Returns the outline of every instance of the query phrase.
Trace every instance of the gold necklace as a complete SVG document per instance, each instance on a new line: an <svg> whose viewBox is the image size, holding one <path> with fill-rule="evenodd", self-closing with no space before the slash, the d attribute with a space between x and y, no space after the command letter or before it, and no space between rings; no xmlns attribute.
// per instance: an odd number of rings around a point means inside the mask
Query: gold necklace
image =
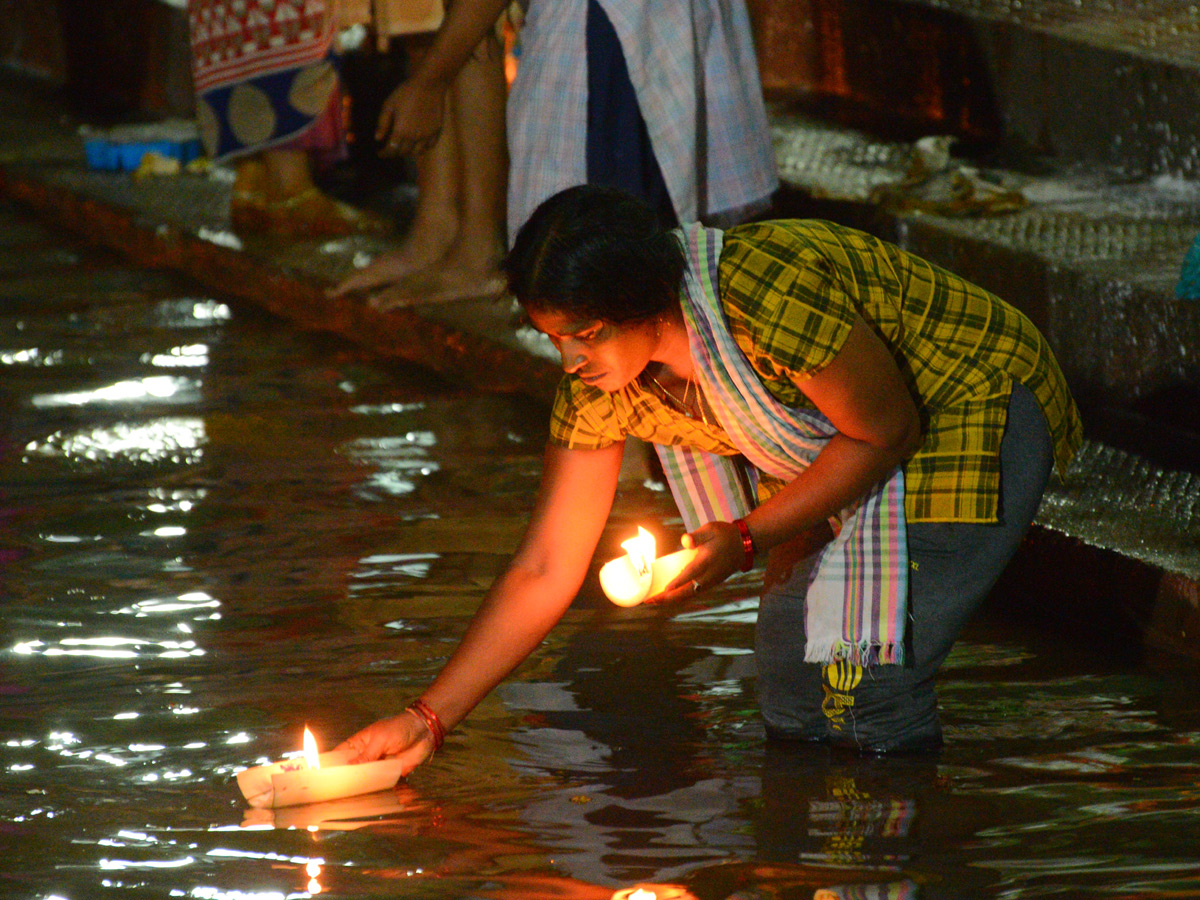
<svg viewBox="0 0 1200 900"><path fill-rule="evenodd" d="M688 401L694 382L694 375L688 378L682 400L677 397L662 385L654 375L647 373L651 381L666 399L670 400L684 415L690 418L695 418ZM701 422L707 426L708 423L702 396L697 387L696 408Z"/></svg>

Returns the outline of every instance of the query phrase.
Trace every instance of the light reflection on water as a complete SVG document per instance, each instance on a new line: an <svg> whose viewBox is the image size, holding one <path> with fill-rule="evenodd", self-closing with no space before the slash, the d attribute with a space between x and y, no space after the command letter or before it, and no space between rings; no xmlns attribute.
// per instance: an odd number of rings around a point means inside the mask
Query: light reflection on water
<svg viewBox="0 0 1200 900"><path fill-rule="evenodd" d="M6 609L0 657L0 896L248 898L330 896L599 900L653 893L657 900L868 897L1173 896L1200 893L1194 838L1200 824L1200 684L1194 674L1127 663L1036 629L979 622L949 661L941 688L949 747L939 758L851 760L819 749L764 745L753 698L754 580L740 576L715 594L675 608L615 609L590 584L539 653L476 710L432 762L387 794L290 810L247 810L231 779L236 770L294 753L306 724L327 744L411 699L440 666L520 535L540 467L546 410L519 398L458 395L329 340L310 339L194 292L137 299L125 277L120 294L78 310L0 316L0 357L6 368L0 407L0 586ZM669 516L662 493L627 485L615 513L627 526L640 509Z"/></svg>
<svg viewBox="0 0 1200 900"><path fill-rule="evenodd" d="M111 405L125 403L172 400L177 402L196 404L200 383L192 379L164 376L149 376L144 378L121 381L91 390L39 395L32 396L31 403L35 408L46 409L93 404Z"/></svg>
<svg viewBox="0 0 1200 900"><path fill-rule="evenodd" d="M123 422L76 432L60 431L49 434L43 439L30 442L25 449L26 458L58 459L75 466L85 466L93 463L110 464L152 464L165 463L186 466L200 461L206 439L203 420L189 417L165 417L146 422Z"/></svg>

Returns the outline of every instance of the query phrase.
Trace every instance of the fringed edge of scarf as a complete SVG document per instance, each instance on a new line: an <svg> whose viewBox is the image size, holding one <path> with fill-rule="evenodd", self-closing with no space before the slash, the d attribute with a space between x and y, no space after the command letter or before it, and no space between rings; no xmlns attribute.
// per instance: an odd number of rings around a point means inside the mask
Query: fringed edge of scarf
<svg viewBox="0 0 1200 900"><path fill-rule="evenodd" d="M805 661L809 663L827 664L839 662L848 662L865 668L880 665L903 665L905 661L904 644L900 641L880 643L866 640L859 642L842 641L816 648L811 642L806 646Z"/></svg>

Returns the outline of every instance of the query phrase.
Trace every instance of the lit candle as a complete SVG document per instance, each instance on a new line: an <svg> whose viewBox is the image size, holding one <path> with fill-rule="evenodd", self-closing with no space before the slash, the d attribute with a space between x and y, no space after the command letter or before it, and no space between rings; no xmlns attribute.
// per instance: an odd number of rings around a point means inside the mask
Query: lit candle
<svg viewBox="0 0 1200 900"><path fill-rule="evenodd" d="M386 759L360 764L348 764L351 753L347 751L318 754L315 740L306 727L304 742L304 756L244 770L237 774L238 787L253 808L274 808L315 803L388 789L394 786L403 773L399 759Z"/></svg>
<svg viewBox="0 0 1200 900"><path fill-rule="evenodd" d="M610 600L620 606L631 607L662 593L666 588L694 558L697 551L693 549L684 549L663 557L656 557L656 543L652 534L639 526L638 536L621 543L627 554L609 561L601 569L599 575L602 588Z"/></svg>

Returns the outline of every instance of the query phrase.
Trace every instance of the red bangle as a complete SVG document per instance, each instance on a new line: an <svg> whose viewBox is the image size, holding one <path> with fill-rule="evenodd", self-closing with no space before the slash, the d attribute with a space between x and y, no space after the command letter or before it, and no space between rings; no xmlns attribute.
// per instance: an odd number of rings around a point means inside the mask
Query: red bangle
<svg viewBox="0 0 1200 900"><path fill-rule="evenodd" d="M732 522L738 529L742 540L744 555L743 565L740 571L748 571L752 568L756 551L752 535L744 519L739 518Z"/></svg>
<svg viewBox="0 0 1200 900"><path fill-rule="evenodd" d="M423 700L418 698L406 709L420 719L429 731L434 740L434 752L441 748L444 742L446 730L440 718Z"/></svg>

